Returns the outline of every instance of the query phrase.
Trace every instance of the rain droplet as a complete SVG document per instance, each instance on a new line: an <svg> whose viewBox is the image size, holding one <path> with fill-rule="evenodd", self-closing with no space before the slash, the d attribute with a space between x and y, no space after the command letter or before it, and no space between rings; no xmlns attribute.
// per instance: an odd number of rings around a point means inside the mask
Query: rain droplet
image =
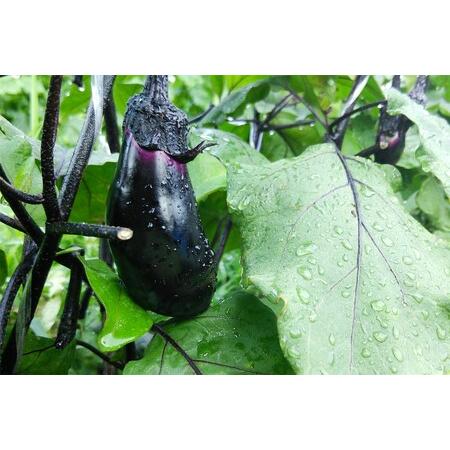
<svg viewBox="0 0 450 450"><path fill-rule="evenodd" d="M309 304L310 300L310 295L308 291L300 287L297 288L297 293L299 298L301 302L305 304Z"/></svg>
<svg viewBox="0 0 450 450"><path fill-rule="evenodd" d="M343 290L341 293L342 297L347 298L351 297L350 296L350 292L346 290Z"/></svg>
<svg viewBox="0 0 450 450"><path fill-rule="evenodd" d="M333 333L330 333L329 337L329 341L330 345L334 346L335 344L335 337Z"/></svg>
<svg viewBox="0 0 450 450"><path fill-rule="evenodd" d="M317 249L317 246L311 242L307 242L303 244L302 244L298 247L297 252L296 251L297 256L303 256L311 254Z"/></svg>
<svg viewBox="0 0 450 450"><path fill-rule="evenodd" d="M383 242L386 246L391 247L393 246L393 241L389 238L385 236L381 236L383 237L381 238Z"/></svg>
<svg viewBox="0 0 450 450"><path fill-rule="evenodd" d="M439 325L437 325L436 329L436 333L438 337L440 340L444 340L445 339L447 334L445 330Z"/></svg>
<svg viewBox="0 0 450 450"><path fill-rule="evenodd" d="M371 303L371 308L378 312L383 311L385 307L385 303L383 301L379 300Z"/></svg>
<svg viewBox="0 0 450 450"><path fill-rule="evenodd" d="M352 250L353 248L353 247L349 241L345 240L341 242L344 248L348 250Z"/></svg>
<svg viewBox="0 0 450 450"><path fill-rule="evenodd" d="M305 280L311 280L312 278L312 274L310 270L308 268L304 267L299 267L297 271Z"/></svg>
<svg viewBox="0 0 450 450"><path fill-rule="evenodd" d="M392 348L392 352L394 356L399 362L403 361L403 355L401 351L398 348L394 347Z"/></svg>
<svg viewBox="0 0 450 450"><path fill-rule="evenodd" d="M365 358L367 358L371 356L371 352L366 348L363 348L361 352L361 355Z"/></svg>
<svg viewBox="0 0 450 450"><path fill-rule="evenodd" d="M373 336L377 341L381 343L385 342L388 336L385 333L381 332L375 332L374 331Z"/></svg>
<svg viewBox="0 0 450 450"><path fill-rule="evenodd" d="M404 256L402 259L404 263L404 264L408 265L412 265L413 263L413 259L408 256Z"/></svg>
<svg viewBox="0 0 450 450"><path fill-rule="evenodd" d="M337 226L336 227L335 225L334 230L338 235L342 235L343 233L343 229L341 227Z"/></svg>
<svg viewBox="0 0 450 450"><path fill-rule="evenodd" d="M393 327L392 332L395 339L398 339L400 334L398 328L394 326Z"/></svg>

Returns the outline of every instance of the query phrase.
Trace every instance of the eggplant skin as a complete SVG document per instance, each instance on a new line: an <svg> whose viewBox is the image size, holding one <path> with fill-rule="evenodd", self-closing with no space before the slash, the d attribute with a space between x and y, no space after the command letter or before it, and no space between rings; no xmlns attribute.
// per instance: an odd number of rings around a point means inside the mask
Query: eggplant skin
<svg viewBox="0 0 450 450"><path fill-rule="evenodd" d="M213 252L203 231L186 165L177 161L163 151L145 149L139 146L129 129L125 129L125 137L115 177L109 192L107 208L107 221L109 225L128 227L133 230L133 237L127 241L110 241L111 250L121 279L130 297L143 308L164 315L176 317L187 317L199 314L208 308L215 289L217 266Z"/></svg>

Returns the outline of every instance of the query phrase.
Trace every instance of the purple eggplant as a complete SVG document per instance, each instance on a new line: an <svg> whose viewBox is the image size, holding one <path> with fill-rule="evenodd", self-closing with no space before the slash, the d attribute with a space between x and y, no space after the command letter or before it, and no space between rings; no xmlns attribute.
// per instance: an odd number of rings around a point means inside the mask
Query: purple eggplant
<svg viewBox="0 0 450 450"><path fill-rule="evenodd" d="M186 164L206 147L203 143L191 150L187 146L188 121L185 114L168 101L167 76L149 76L143 91L129 101L123 127L124 139L115 177L110 189L107 208L107 224L126 227L133 229L133 238L127 241L111 241L110 245L119 275L130 297L143 308L164 315L176 317L192 316L201 313L209 306L216 285L217 261L203 230Z"/></svg>

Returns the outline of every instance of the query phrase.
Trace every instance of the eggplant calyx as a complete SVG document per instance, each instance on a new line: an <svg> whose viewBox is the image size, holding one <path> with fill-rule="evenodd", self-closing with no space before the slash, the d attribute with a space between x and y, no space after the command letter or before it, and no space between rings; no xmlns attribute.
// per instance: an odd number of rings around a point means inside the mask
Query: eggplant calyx
<svg viewBox="0 0 450 450"><path fill-rule="evenodd" d="M132 133L134 138L140 147L152 150L158 150L163 149L168 154L173 157L182 156L189 151L187 146L188 120L186 114L171 103L168 97L168 76L148 76L143 92L134 96L129 100L124 122L124 130L129 129Z"/></svg>

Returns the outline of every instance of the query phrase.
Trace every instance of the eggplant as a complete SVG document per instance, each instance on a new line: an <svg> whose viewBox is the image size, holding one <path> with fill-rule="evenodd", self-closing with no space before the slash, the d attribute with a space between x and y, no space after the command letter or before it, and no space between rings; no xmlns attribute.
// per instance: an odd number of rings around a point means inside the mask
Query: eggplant
<svg viewBox="0 0 450 450"><path fill-rule="evenodd" d="M187 317L197 315L209 307L215 288L218 262L203 230L186 164L207 146L203 142L193 149L187 147L188 121L186 115L168 100L168 76L149 76L142 93L132 97L128 103L123 126L124 138L115 177L109 191L107 209L107 221L109 225L128 227L133 230L133 237L127 241L110 241L111 250L119 275L131 299L145 309L168 316L177 317Z"/></svg>

